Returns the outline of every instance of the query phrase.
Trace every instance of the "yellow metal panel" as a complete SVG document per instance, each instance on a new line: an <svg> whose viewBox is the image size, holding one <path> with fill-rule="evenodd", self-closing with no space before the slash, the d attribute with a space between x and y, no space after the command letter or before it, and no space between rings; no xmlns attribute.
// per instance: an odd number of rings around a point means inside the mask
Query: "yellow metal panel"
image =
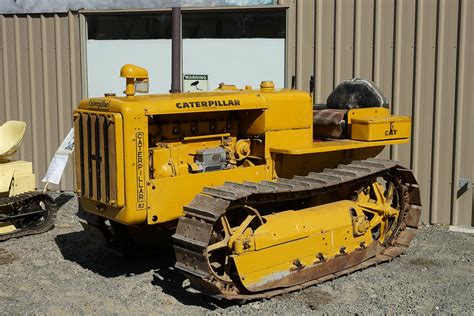
<svg viewBox="0 0 474 316"><path fill-rule="evenodd" d="M35 188L35 176L33 173L32 163L30 162L18 160L4 163L0 163L0 174L1 186L0 193L9 192L10 196L34 190Z"/></svg>
<svg viewBox="0 0 474 316"><path fill-rule="evenodd" d="M97 104L103 104L100 110L107 110L119 112L128 111L136 112L140 107L142 115L146 112L148 114L171 114L182 113L227 111L238 110L265 109L267 106L262 94L254 90L244 90L235 92L223 91L195 93L175 94L144 95L129 97L94 98L91 103L87 100L80 102L80 108L83 109L97 108Z"/></svg>
<svg viewBox="0 0 474 316"><path fill-rule="evenodd" d="M411 133L411 120L409 117L393 116L394 117L380 118L354 119L353 118L351 128L351 139L367 141L375 141L392 139L409 138Z"/></svg>
<svg viewBox="0 0 474 316"><path fill-rule="evenodd" d="M272 147L269 151L276 153L295 155L311 154L335 151L356 149L361 148L372 147L376 147L397 144L401 144L406 143L409 139L397 139L381 141L375 141L371 142L354 140L348 139L343 139L339 140L335 140L320 142L315 142L311 147L294 149Z"/></svg>
<svg viewBox="0 0 474 316"><path fill-rule="evenodd" d="M15 174L28 174L33 172L33 169L32 162L19 160L15 160L17 161L12 161L5 163L0 163L0 170L6 169L10 169L10 168L14 169Z"/></svg>
<svg viewBox="0 0 474 316"><path fill-rule="evenodd" d="M367 108L353 109L348 111L347 114L347 123L350 124L352 123L352 119L355 118L361 119L364 118L384 118L389 116L390 114L390 110L386 108L380 107L376 107L378 108Z"/></svg>
<svg viewBox="0 0 474 316"><path fill-rule="evenodd" d="M268 131L290 129L296 129L303 128L312 129L312 108L309 94L304 92L286 90L279 92L278 91L266 93L265 92L264 97L267 103L272 105L265 112L265 130Z"/></svg>
<svg viewBox="0 0 474 316"><path fill-rule="evenodd" d="M346 200L297 211L287 211L275 214L264 216L267 222L254 231L255 251L233 256L234 261L244 286L251 286L266 281L274 275L279 274L280 276L290 272L296 259L304 266L310 266L319 261L317 256L320 251L327 260L340 253L341 247L345 247L345 251L350 252L359 247L362 241L368 246L372 241L370 230L359 236L354 236L353 223L350 208L360 209L353 201L344 201ZM258 269L256 269L255 262L259 262Z"/></svg>
<svg viewBox="0 0 474 316"><path fill-rule="evenodd" d="M183 176L163 178L151 180L148 189L148 194L150 201L149 205L154 206L148 210L148 223L151 224L161 223L176 219L182 214L183 206L190 203L195 196L202 191L204 186L214 187L221 185L226 181L242 182L247 181L259 181L267 179L266 177L265 166L258 166L254 167L238 168L219 171L191 174ZM154 216L157 216L154 222Z"/></svg>
<svg viewBox="0 0 474 316"><path fill-rule="evenodd" d="M376 157L384 147L383 145L381 146L367 147L365 146L360 148L352 149L319 152L316 154L274 154L275 166L276 173L278 177L291 178L295 175L301 175L305 176L312 172L320 172L326 168L335 168L337 165L342 163L347 164L354 160L363 160L372 157Z"/></svg>
<svg viewBox="0 0 474 316"><path fill-rule="evenodd" d="M13 185L11 189L10 195L12 196L27 192L33 191L35 187L35 180L36 178L34 174L30 173L31 174L25 174L15 175L13 179Z"/></svg>
<svg viewBox="0 0 474 316"><path fill-rule="evenodd" d="M116 189L116 206L123 206L125 203L125 182L123 166L124 166L124 160L123 156L124 148L123 141L124 137L123 132L123 123L121 115L117 114L113 114L114 120L113 120L115 127L114 131L116 144L115 145L115 152L112 153L116 155L116 163L115 168L117 188Z"/></svg>
<svg viewBox="0 0 474 316"><path fill-rule="evenodd" d="M301 148L307 148L312 146L312 129L306 128L308 129L303 129L287 130L267 132L265 136L266 144L269 149L274 152L273 148L283 148L287 150L304 150Z"/></svg>

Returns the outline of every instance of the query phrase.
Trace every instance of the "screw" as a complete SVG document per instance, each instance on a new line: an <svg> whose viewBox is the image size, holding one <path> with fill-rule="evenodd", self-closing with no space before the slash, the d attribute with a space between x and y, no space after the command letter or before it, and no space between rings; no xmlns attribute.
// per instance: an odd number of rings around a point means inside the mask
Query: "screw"
<svg viewBox="0 0 474 316"><path fill-rule="evenodd" d="M324 261L325 259L323 253L319 252L316 257L321 261Z"/></svg>
<svg viewBox="0 0 474 316"><path fill-rule="evenodd" d="M294 264L298 269L302 267L302 265L299 259L295 259L293 262L293 266Z"/></svg>

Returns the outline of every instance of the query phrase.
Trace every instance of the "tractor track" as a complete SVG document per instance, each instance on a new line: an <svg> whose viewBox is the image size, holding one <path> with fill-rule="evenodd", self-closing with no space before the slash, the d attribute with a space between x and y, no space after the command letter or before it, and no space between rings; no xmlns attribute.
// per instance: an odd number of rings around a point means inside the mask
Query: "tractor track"
<svg viewBox="0 0 474 316"><path fill-rule="evenodd" d="M245 182L241 184L235 183L225 183L222 187L206 188L183 210L185 215L180 218L175 235L173 237L176 256L176 267L186 275L196 289L216 297L243 301L270 297L294 291L385 262L390 261L406 251L416 232L421 209L419 188L411 171L404 168L394 161L371 158L363 161L355 161L347 165L340 165L334 169L326 169L319 173L311 173L306 176L296 176L292 179L279 179L275 182L263 181L257 183ZM360 186L385 173L399 179L403 194L403 214L390 242L383 246L377 242L366 248L329 260L321 265L304 268L306 277L297 276L300 280L298 284L287 287L281 287L260 292L248 292L236 283L223 285L217 281L210 270L207 252L214 224L226 210L232 207L247 205L253 207L267 203L294 201L330 193L344 188Z"/></svg>
<svg viewBox="0 0 474 316"><path fill-rule="evenodd" d="M29 227L22 229L18 229L10 233L2 234L0 236L0 241L4 241L13 238L17 238L30 235L43 233L53 228L57 213L57 208L53 200L49 195L39 192L31 191L14 196L0 199L0 214L15 214L24 207L34 203L43 202L48 204L46 208L47 214L44 221L39 226Z"/></svg>

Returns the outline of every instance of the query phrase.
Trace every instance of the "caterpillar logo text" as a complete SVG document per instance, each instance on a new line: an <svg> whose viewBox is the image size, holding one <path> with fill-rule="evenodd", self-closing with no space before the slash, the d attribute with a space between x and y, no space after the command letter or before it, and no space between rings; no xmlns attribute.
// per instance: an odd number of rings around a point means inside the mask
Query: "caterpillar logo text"
<svg viewBox="0 0 474 316"><path fill-rule="evenodd" d="M188 108L195 108L208 107L229 106L239 106L240 104L240 100L211 100L209 101L200 101L180 102L176 103L176 107L179 109Z"/></svg>
<svg viewBox="0 0 474 316"><path fill-rule="evenodd" d="M145 176L144 151L144 132L136 132L136 159L137 181L137 210L141 210L145 209L146 197L145 180Z"/></svg>
<svg viewBox="0 0 474 316"><path fill-rule="evenodd" d="M91 109L108 109L109 107L110 102L106 100L90 99L89 102L88 107Z"/></svg>

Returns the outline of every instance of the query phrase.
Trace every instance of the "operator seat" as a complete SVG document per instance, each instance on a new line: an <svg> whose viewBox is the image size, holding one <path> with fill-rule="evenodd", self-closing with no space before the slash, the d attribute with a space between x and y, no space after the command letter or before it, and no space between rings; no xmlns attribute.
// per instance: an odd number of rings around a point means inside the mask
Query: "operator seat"
<svg viewBox="0 0 474 316"><path fill-rule="evenodd" d="M0 161L4 162L9 160L10 156L14 154L21 145L26 129L26 123L22 121L8 121L1 126L0 127Z"/></svg>
<svg viewBox="0 0 474 316"><path fill-rule="evenodd" d="M338 84L331 94L328 97L325 105L318 104L313 107L313 139L337 138L348 138L347 123L347 113L350 109L376 107L383 107L388 108L388 101L381 91L372 81L364 79L354 78L349 80L345 80Z"/></svg>

